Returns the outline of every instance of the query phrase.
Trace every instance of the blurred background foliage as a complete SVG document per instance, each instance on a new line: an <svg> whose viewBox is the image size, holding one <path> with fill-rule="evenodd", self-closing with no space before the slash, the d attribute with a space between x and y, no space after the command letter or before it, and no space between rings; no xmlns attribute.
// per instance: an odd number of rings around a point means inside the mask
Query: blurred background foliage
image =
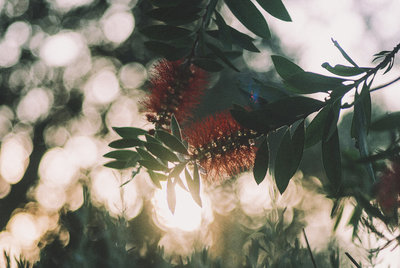
<svg viewBox="0 0 400 268"><path fill-rule="evenodd" d="M116 172L104 167L103 155L110 150L106 145L117 137L111 127L134 126L147 129L153 127L144 120L139 102L146 93L146 83L157 56L144 47L145 37L137 30L148 24L147 12L152 6L147 0L0 0L0 237L0 250L6 253L0 260L0 266L4 268L8 260L13 265L30 265L23 260L40 267L310 267L312 263L302 231L305 227L318 267L352 267L344 252L348 252L363 264L379 262L375 255L365 250L378 245L368 233L356 243L350 243L352 231L344 220L331 237L334 224L330 219L331 201L324 197L319 179L324 180L319 148L314 146L303 160L300 169L284 194L280 195L269 177L259 186L248 173L219 186L203 186L203 208L199 208L185 193L179 194L176 214L172 216L166 205L165 193L154 186L146 173L142 172L122 187L131 178L129 171ZM272 39L262 41L252 34L261 53L246 52L233 63L241 72L237 73L227 68L210 76L210 86L194 115L196 119L230 107L232 102L246 104L250 95L242 93L257 89L248 78L252 76L278 85L279 81L271 67L270 54L281 54L298 57L303 66L314 68L324 61L339 62L323 50L315 49L322 42L331 47L329 39L323 39L320 29L333 32L347 40L362 36L359 43L345 42L362 61L369 62L372 53L392 47L398 41L399 29L385 32L379 22L387 19L389 25L396 25L396 16L352 0L338 8L343 16L334 22L352 15L358 30L349 30L350 39L343 35L344 30L325 27L334 14L322 3L303 13L307 1L288 1L287 7L299 27L304 27L303 42L311 45L301 47L299 32L270 18ZM370 137L374 148L386 146L387 135ZM270 136L271 152L275 151L283 131L278 131ZM387 12L400 9L390 0L380 4ZM344 114L340 130L348 137L349 121ZM349 218L353 210L350 199L342 217ZM343 147L351 147L352 140L342 138ZM229 18L230 14L225 6L220 6L220 12ZM307 16L314 19L315 23L305 26ZM242 27L230 17L232 27ZM349 167L354 176L360 176L360 172ZM355 6L360 13L347 13ZM357 53L361 43L365 54ZM326 17L317 17L320 12L326 12ZM399 249L390 253L399 257Z"/></svg>

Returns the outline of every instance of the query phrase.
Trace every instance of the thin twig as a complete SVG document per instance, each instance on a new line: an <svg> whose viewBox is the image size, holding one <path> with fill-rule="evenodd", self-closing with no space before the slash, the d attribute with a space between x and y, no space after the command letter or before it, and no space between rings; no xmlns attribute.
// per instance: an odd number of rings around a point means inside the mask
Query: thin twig
<svg viewBox="0 0 400 268"><path fill-rule="evenodd" d="M310 247L305 231L304 227L303 229L303 233L307 246L308 250L310 254L310 255L314 268L318 268L317 267L315 260L313 256L313 254Z"/></svg>
<svg viewBox="0 0 400 268"><path fill-rule="evenodd" d="M370 89L370 92L372 92L383 88L395 83L395 82L400 81L400 77L398 77L392 81L387 83L374 88Z"/></svg>
<svg viewBox="0 0 400 268"><path fill-rule="evenodd" d="M357 268L362 268L351 255L347 252L345 252L345 254Z"/></svg>

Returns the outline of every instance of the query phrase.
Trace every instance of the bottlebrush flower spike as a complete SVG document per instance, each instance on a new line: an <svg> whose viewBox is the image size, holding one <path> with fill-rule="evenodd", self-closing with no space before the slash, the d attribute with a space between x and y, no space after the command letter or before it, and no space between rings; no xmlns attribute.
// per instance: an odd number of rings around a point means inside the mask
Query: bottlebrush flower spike
<svg viewBox="0 0 400 268"><path fill-rule="evenodd" d="M207 84L206 76L206 72L196 66L184 64L182 60L172 62L165 60L160 60L154 67L154 71L150 79L150 90L151 94L142 102L147 111L146 116L149 122L154 123L159 126L169 126L172 113L174 114L179 123L191 116L192 109L198 104L201 96Z"/></svg>
<svg viewBox="0 0 400 268"><path fill-rule="evenodd" d="M377 200L378 203L381 207L384 213L389 215L393 214L393 211L399 207L400 203L400 159L396 159L398 160L393 161L390 168L387 168L383 173L378 184Z"/></svg>
<svg viewBox="0 0 400 268"><path fill-rule="evenodd" d="M255 139L258 135L255 131L244 128L235 121L229 112L222 112L192 125L184 130L185 137L190 145L189 149L193 158L197 160L205 172L204 178L209 182L216 182L221 181L228 176L231 177L251 168L253 166L255 158Z"/></svg>

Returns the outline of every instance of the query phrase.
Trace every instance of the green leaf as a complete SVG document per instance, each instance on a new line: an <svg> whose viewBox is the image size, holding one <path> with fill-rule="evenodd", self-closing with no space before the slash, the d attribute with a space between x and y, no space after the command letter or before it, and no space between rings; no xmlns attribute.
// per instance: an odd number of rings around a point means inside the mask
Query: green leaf
<svg viewBox="0 0 400 268"><path fill-rule="evenodd" d="M276 55L272 55L271 57L274 65L277 72L281 77L282 79L286 80L292 76L299 73L303 73L304 71L302 68L284 57Z"/></svg>
<svg viewBox="0 0 400 268"><path fill-rule="evenodd" d="M204 22L205 28L207 28L211 19L211 17L215 9L218 2L218 0L210 0L210 1L207 8L206 13L204 17Z"/></svg>
<svg viewBox="0 0 400 268"><path fill-rule="evenodd" d="M284 21L291 21L290 15L283 4L281 0L257 0L258 4L266 11L273 16Z"/></svg>
<svg viewBox="0 0 400 268"><path fill-rule="evenodd" d="M387 114L382 116L377 119L371 124L370 129L374 131L387 131L392 130L396 128L400 128L400 112L392 112L394 113Z"/></svg>
<svg viewBox="0 0 400 268"><path fill-rule="evenodd" d="M112 168L115 169L123 169L135 166L136 165L136 161L133 165L131 162L123 160L114 160L116 161L111 161L103 165L106 167Z"/></svg>
<svg viewBox="0 0 400 268"><path fill-rule="evenodd" d="M169 25L173 25L175 26L187 24L196 21L203 15L199 12L203 10L201 7L191 6L186 7L184 14L180 8L172 7L165 7L153 9L148 12L147 15L157 20L165 22Z"/></svg>
<svg viewBox="0 0 400 268"><path fill-rule="evenodd" d="M366 72L370 70L370 68L363 68L348 66L341 65L339 64L333 67L328 63L326 62L322 64L323 69L324 68L333 74L340 76L353 76L361 74Z"/></svg>
<svg viewBox="0 0 400 268"><path fill-rule="evenodd" d="M138 164L140 164L148 169L155 170L163 171L167 171L169 169L149 153L143 149L139 148L136 148L137 152L138 152L142 159L137 161L140 163Z"/></svg>
<svg viewBox="0 0 400 268"><path fill-rule="evenodd" d="M230 32L232 39L233 44L234 44L238 46L249 51L256 52L260 52L260 51L253 43L254 39L247 35L229 26ZM217 39L219 38L219 31L217 30L213 30L211 31L207 31L207 34Z"/></svg>
<svg viewBox="0 0 400 268"><path fill-rule="evenodd" d="M216 23L218 27L219 31L219 39L222 44L223 44L225 48L230 50L232 47L232 39L229 27L228 26L223 18L217 10L214 11L216 18Z"/></svg>
<svg viewBox="0 0 400 268"><path fill-rule="evenodd" d="M350 57L343 49L339 44L339 43L332 38L333 39L331 39L335 46L340 52L345 59L354 66L357 67L359 67Z"/></svg>
<svg viewBox="0 0 400 268"><path fill-rule="evenodd" d="M167 180L167 200L168 206L172 214L174 214L175 210L176 203L176 199L175 184L173 183L171 178Z"/></svg>
<svg viewBox="0 0 400 268"><path fill-rule="evenodd" d="M153 172L152 170L148 170L148 175L149 173L150 178L154 184L157 188L162 189L162 187L160 183L160 181L166 180L167 178L164 174Z"/></svg>
<svg viewBox="0 0 400 268"><path fill-rule="evenodd" d="M293 75L284 80L289 85L291 90L297 93L306 94L321 92L326 92L330 90L333 90L343 85L344 79L334 77L326 76L319 74L311 72L302 72Z"/></svg>
<svg viewBox="0 0 400 268"><path fill-rule="evenodd" d="M249 0L225 0L225 3L235 16L244 26L255 34L263 38L270 38L271 35L266 21L263 16L253 3Z"/></svg>
<svg viewBox="0 0 400 268"><path fill-rule="evenodd" d="M269 151L267 138L264 136L260 145L256 153L255 161L254 164L253 173L256 183L259 184L263 181L266 175L268 170L269 160Z"/></svg>
<svg viewBox="0 0 400 268"><path fill-rule="evenodd" d="M219 58L226 64L234 70L238 72L240 71L230 62L230 61L219 48L212 44L207 42L207 47Z"/></svg>
<svg viewBox="0 0 400 268"><path fill-rule="evenodd" d="M315 117L308 126L306 130L305 143L305 148L308 148L314 145L320 141L321 141L323 133L323 129L329 112L330 107L329 106L325 106Z"/></svg>
<svg viewBox="0 0 400 268"><path fill-rule="evenodd" d="M144 44L146 48L156 54L166 58L167 60L174 61L182 58L190 53L190 48L184 47L186 48L178 48L166 43L155 41L145 41Z"/></svg>
<svg viewBox="0 0 400 268"><path fill-rule="evenodd" d="M200 182L201 181L192 179L192 178L189 171L186 168L185 171L185 175L189 190L190 193L194 201L201 207L202 207L202 201L200 195Z"/></svg>
<svg viewBox="0 0 400 268"><path fill-rule="evenodd" d="M128 159L133 159L139 157L138 153L134 151L130 150L115 150L117 151L112 151L103 155L103 157L110 158L127 160Z"/></svg>
<svg viewBox="0 0 400 268"><path fill-rule="evenodd" d="M152 136L148 134L146 134L145 137L147 142L157 143L161 143L161 141L155 137Z"/></svg>
<svg viewBox="0 0 400 268"><path fill-rule="evenodd" d="M171 178L175 177L175 178L179 177L179 176L182 172L184 168L185 168L187 163L185 161L184 163L180 163L174 167L170 173L169 173L168 177Z"/></svg>
<svg viewBox="0 0 400 268"><path fill-rule="evenodd" d="M324 140L328 140L332 136L335 131L336 130L340 112L341 110L341 100L339 100L334 103L329 105L330 108L324 128L326 127L327 129L327 133L323 136ZM330 125L330 126L327 125L331 124Z"/></svg>
<svg viewBox="0 0 400 268"><path fill-rule="evenodd" d="M128 138L126 139L122 139L111 142L108 146L112 148L120 149L123 148L128 148L140 146L143 146L143 141L140 140L135 138Z"/></svg>
<svg viewBox="0 0 400 268"><path fill-rule="evenodd" d="M157 130L157 134L159 139L168 147L172 150L179 153L188 155L188 151L187 150L180 140L171 134L163 130Z"/></svg>
<svg viewBox="0 0 400 268"><path fill-rule="evenodd" d="M324 138L328 135L328 132L331 124L326 124L324 131L324 136L322 142L322 157L324 169L333 191L335 195L339 193L342 179L341 160L340 148L339 141L338 131L336 126L334 133L329 139ZM327 121L332 121L334 118L328 118ZM333 117L333 114L329 114L328 117Z"/></svg>
<svg viewBox="0 0 400 268"><path fill-rule="evenodd" d="M171 126L170 126L172 134L180 141L182 141L181 130L179 124L176 119L175 115L172 115L171 118Z"/></svg>
<svg viewBox="0 0 400 268"><path fill-rule="evenodd" d="M170 162L179 162L179 158L171 151L162 145L158 143L148 142L149 143L145 143L144 147L145 146L147 150L157 157L163 160L166 160Z"/></svg>
<svg viewBox="0 0 400 268"><path fill-rule="evenodd" d="M206 58L196 58L192 60L193 64L209 72L217 72L221 71L224 67L219 63L216 61L212 59Z"/></svg>
<svg viewBox="0 0 400 268"><path fill-rule="evenodd" d="M150 2L154 5L158 7L174 7L178 6L178 5L187 0L167 0L169 1L161 0L150 0Z"/></svg>
<svg viewBox="0 0 400 268"><path fill-rule="evenodd" d="M120 136L125 139L134 138L136 138L141 135L145 135L147 132L148 131L139 128L131 127L113 127L112 129Z"/></svg>
<svg viewBox="0 0 400 268"><path fill-rule="evenodd" d="M153 26L148 26L140 30L140 32L149 38L157 40L164 40L164 41L177 39L188 36L192 33L190 30L184 28L172 26L170 25L151 25Z"/></svg>

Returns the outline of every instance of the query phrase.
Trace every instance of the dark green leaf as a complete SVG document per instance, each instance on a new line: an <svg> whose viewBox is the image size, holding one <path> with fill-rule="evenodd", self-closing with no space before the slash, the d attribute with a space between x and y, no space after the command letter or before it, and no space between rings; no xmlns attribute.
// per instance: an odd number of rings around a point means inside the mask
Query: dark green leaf
<svg viewBox="0 0 400 268"><path fill-rule="evenodd" d="M348 66L341 65L339 64L333 67L328 63L326 62L322 64L322 67L326 69L333 74L340 76L353 76L361 74L366 72L371 69L369 68L363 68Z"/></svg>
<svg viewBox="0 0 400 268"><path fill-rule="evenodd" d="M161 141L155 137L152 136L148 134L146 134L145 137L147 142L157 143L161 143Z"/></svg>
<svg viewBox="0 0 400 268"><path fill-rule="evenodd" d="M260 146L257 151L255 160L254 164L253 173L256 183L259 184L263 181L266 175L268 170L269 158L269 153L268 142L266 137L263 137Z"/></svg>
<svg viewBox="0 0 400 268"><path fill-rule="evenodd" d="M172 150L176 151L176 152L188 155L188 154L187 150L180 140L171 134L167 132L162 130L158 130L157 133L159 139L167 146Z"/></svg>
<svg viewBox="0 0 400 268"><path fill-rule="evenodd" d="M170 126L172 134L179 140L182 141L181 130L178 122L177 121L175 116L173 114L171 117L171 126Z"/></svg>
<svg viewBox="0 0 400 268"><path fill-rule="evenodd" d="M113 130L119 135L123 138L127 139L132 138L136 138L141 135L145 135L147 132L148 131L139 128L131 127L113 127Z"/></svg>
<svg viewBox="0 0 400 268"><path fill-rule="evenodd" d="M103 155L103 157L110 158L125 160L132 159L139 157L137 152L129 150L115 150L117 151L112 151Z"/></svg>
<svg viewBox="0 0 400 268"><path fill-rule="evenodd" d="M175 185L172 181L172 178L171 178L167 180L167 200L168 206L173 215L175 211L176 202L176 198Z"/></svg>
<svg viewBox="0 0 400 268"><path fill-rule="evenodd" d="M225 2L228 7L239 21L247 28L255 34L263 38L270 38L270 33L266 20L260 12L250 0L225 0Z"/></svg>
<svg viewBox="0 0 400 268"><path fill-rule="evenodd" d="M111 161L103 165L106 167L112 168L115 169L123 169L135 166L136 165L136 161L132 166L132 163L128 161L120 160L114 160L116 161Z"/></svg>
<svg viewBox="0 0 400 268"><path fill-rule="evenodd" d="M230 62L230 61L219 48L214 45L210 43L207 43L207 47L219 58L226 64L234 70L238 72L240 71Z"/></svg>
<svg viewBox="0 0 400 268"><path fill-rule="evenodd" d="M316 116L311 122L308 126L306 130L305 143L305 148L308 148L314 145L320 141L321 141L323 133L323 129L329 112L330 107L329 106L325 106Z"/></svg>
<svg viewBox="0 0 400 268"><path fill-rule="evenodd" d="M300 162L294 151L295 150L290 133L290 129L287 129L283 137L278 149L275 161L274 174L276 183L279 190L281 194L285 191L288 185L290 180L296 171Z"/></svg>
<svg viewBox="0 0 400 268"><path fill-rule="evenodd" d="M331 39L335 46L336 47L337 47L340 52L346 60L354 66L357 67L359 67L341 47L338 42L333 39Z"/></svg>
<svg viewBox="0 0 400 268"><path fill-rule="evenodd" d="M334 103L329 105L330 108L325 125L326 129L327 127L327 132L324 136L324 140L326 140L330 139L330 138L336 130L337 128L337 124L339 117L339 116L341 109L340 110L341 104L341 100L339 100ZM330 127L327 125L330 124Z"/></svg>
<svg viewBox="0 0 400 268"><path fill-rule="evenodd" d="M286 79L285 78L285 83L287 83L291 88L289 88L297 93L308 94L320 92L326 92L330 90L333 90L343 85L344 80L340 78L326 76L319 74L311 72L302 72L293 75Z"/></svg>
<svg viewBox="0 0 400 268"><path fill-rule="evenodd" d="M200 7L194 6L185 8L185 13L180 8L172 7L165 7L153 9L148 12L147 15L155 19L165 22L169 25L173 25L175 26L187 24L199 19L201 16L200 11L204 10Z"/></svg>
<svg viewBox="0 0 400 268"><path fill-rule="evenodd" d="M233 44L234 44L238 46L249 51L256 52L260 52L258 48L253 44L254 39L247 35L229 26L230 32L232 39ZM219 31L217 30L213 30L211 31L207 31L207 35L208 34L213 37L218 39L219 37Z"/></svg>
<svg viewBox="0 0 400 268"><path fill-rule="evenodd" d="M200 182L198 179L197 181L192 179L192 178L189 171L186 168L185 170L185 175L189 190L192 197L195 202L201 207L202 205L202 203L200 195Z"/></svg>
<svg viewBox="0 0 400 268"><path fill-rule="evenodd" d="M204 19L204 23L205 27L208 27L209 23L211 19L211 17L216 7L218 0L210 0L209 4L208 5L206 13Z"/></svg>
<svg viewBox="0 0 400 268"><path fill-rule="evenodd" d="M341 184L342 177L341 162L340 148L339 143L339 138L337 128L335 130L333 134L329 139L324 139L328 134L330 124L327 124L324 130L324 135L322 143L322 157L324 169L331 186L331 187L334 192L334 194L338 194ZM329 122L333 120L332 117L329 121L328 117ZM331 117L334 115L329 115Z"/></svg>
<svg viewBox="0 0 400 268"><path fill-rule="evenodd" d="M371 124L370 129L376 131L383 131L392 130L396 128L400 128L400 112L396 112L388 114L382 116L376 120Z"/></svg>
<svg viewBox="0 0 400 268"><path fill-rule="evenodd" d="M216 61L212 59L206 58L196 58L192 60L193 64L207 71L212 72L217 72L221 71L224 67L219 63Z"/></svg>
<svg viewBox="0 0 400 268"><path fill-rule="evenodd" d="M266 11L273 16L284 21L291 21L290 15L283 4L281 0L257 0L258 4Z"/></svg>
<svg viewBox="0 0 400 268"><path fill-rule="evenodd" d="M161 180L166 180L167 178L164 174L153 172L152 170L148 170L148 175L149 173L150 178L154 184L157 188L162 189L162 187L160 183Z"/></svg>
<svg viewBox="0 0 400 268"><path fill-rule="evenodd" d="M142 166L150 170L167 171L168 169L168 168L164 166L164 165L157 161L153 161L142 159L137 161Z"/></svg>
<svg viewBox="0 0 400 268"><path fill-rule="evenodd" d="M150 0L150 2L154 5L158 7L175 7L179 5L182 1L183 2L187 0L167 0L169 1L161 0Z"/></svg>
<svg viewBox="0 0 400 268"><path fill-rule="evenodd" d="M157 157L163 160L166 160L170 162L179 162L179 158L171 151L169 149L158 143L147 142L149 143L145 143L144 147L145 146L147 150Z"/></svg>
<svg viewBox="0 0 400 268"><path fill-rule="evenodd" d="M146 36L152 39L159 40L172 40L181 38L190 35L192 32L189 30L184 28L172 26L170 25L151 25L153 26L148 26L142 29L141 30L140 32Z"/></svg>
<svg viewBox="0 0 400 268"><path fill-rule="evenodd" d="M174 61L179 59L185 56L190 53L190 49L188 48L178 48L166 43L155 41L146 41L148 42L144 42L145 47L156 54L166 58L167 59L171 61Z"/></svg>
<svg viewBox="0 0 400 268"><path fill-rule="evenodd" d="M287 59L284 57L276 55L272 55L271 57L275 68L278 73L281 77L282 79L286 80L292 76L296 74L304 72L304 70L300 67L291 61Z"/></svg>
<svg viewBox="0 0 400 268"><path fill-rule="evenodd" d="M219 38L220 42L224 45L225 48L230 50L232 47L232 39L229 27L228 26L223 18L217 10L214 11L216 18L216 23L218 27L219 31Z"/></svg>
<svg viewBox="0 0 400 268"><path fill-rule="evenodd" d="M304 120L302 120L296 128L292 136L292 140L293 154L292 156L296 167L294 172L296 171L300 163L303 153L304 147L305 137Z"/></svg>
<svg viewBox="0 0 400 268"><path fill-rule="evenodd" d="M111 142L108 146L112 148L116 148L117 149L134 147L139 146L143 146L143 141L140 140L135 138L129 138L127 139L122 139Z"/></svg>

